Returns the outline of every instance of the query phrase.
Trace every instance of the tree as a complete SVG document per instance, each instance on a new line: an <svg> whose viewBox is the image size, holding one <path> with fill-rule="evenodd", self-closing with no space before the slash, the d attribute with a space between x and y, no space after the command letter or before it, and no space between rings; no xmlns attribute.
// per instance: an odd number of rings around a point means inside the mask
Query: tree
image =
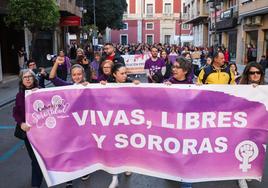
<svg viewBox="0 0 268 188"><path fill-rule="evenodd" d="M59 9L57 5L55 0L9 0L8 7L8 14L6 18L5 19L7 25L14 25L16 29L22 29L26 27L31 31L32 35L31 47L30 58L34 54L36 38L39 31L45 30L49 30L54 29L54 28L59 21L60 16Z"/></svg>
<svg viewBox="0 0 268 188"><path fill-rule="evenodd" d="M122 29L123 27L123 23L122 21L124 12L127 8L127 5L126 0L95 0L96 6L95 5L96 19L96 26L98 27L99 31L103 32L104 31L106 27L108 27L112 29ZM84 4L88 11L84 16L84 23L88 25L90 25L94 24L93 7L93 0L84 0Z"/></svg>

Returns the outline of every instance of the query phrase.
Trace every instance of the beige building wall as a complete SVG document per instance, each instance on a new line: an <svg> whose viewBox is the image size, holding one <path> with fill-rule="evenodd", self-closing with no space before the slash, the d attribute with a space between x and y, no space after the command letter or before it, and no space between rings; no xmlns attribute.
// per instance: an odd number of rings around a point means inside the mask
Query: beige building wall
<svg viewBox="0 0 268 188"><path fill-rule="evenodd" d="M268 4L268 0L254 0L256 1L249 2L245 4L240 3L239 8L239 16L241 20L241 22L238 30L237 49L237 57L236 59L237 63L245 64L246 63L245 58L246 60L247 51L246 47L249 43L253 43L257 48L257 61L259 61L262 55L268 55ZM261 24L255 25L250 25L246 23L254 16L260 16L262 17L261 22ZM258 40L254 40L250 39L250 34L253 34L257 39Z"/></svg>
<svg viewBox="0 0 268 188"><path fill-rule="evenodd" d="M246 48L249 43L256 45L257 49L257 61L259 61L262 55L267 55L266 52L268 50L267 47L268 37L267 39L268 33L268 14L263 16L262 17L262 25L260 26L255 26L249 27L251 26L246 26L246 21L244 18L238 30L237 50L237 58L236 60L238 63L245 64L246 53L247 49ZM249 33L253 33L257 35L257 41L251 40L249 36ZM266 39L265 41L265 37L266 35Z"/></svg>

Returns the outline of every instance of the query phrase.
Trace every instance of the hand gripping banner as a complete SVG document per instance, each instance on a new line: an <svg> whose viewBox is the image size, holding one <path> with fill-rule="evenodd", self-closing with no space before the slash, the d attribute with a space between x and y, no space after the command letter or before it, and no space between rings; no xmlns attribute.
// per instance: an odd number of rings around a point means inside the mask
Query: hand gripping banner
<svg viewBox="0 0 268 188"><path fill-rule="evenodd" d="M268 119L267 106L268 86L259 86L255 88L251 86L208 85L204 86L187 85L171 86L143 84L135 86L131 84L107 85L92 84L88 87L80 86L72 86L43 89L26 93L26 116L27 122L31 127L28 136L37 157L48 186L59 184L85 175L100 169L115 174L127 171L173 180L191 182L242 179L254 179L261 180L265 156L265 148L267 139Z"/></svg>

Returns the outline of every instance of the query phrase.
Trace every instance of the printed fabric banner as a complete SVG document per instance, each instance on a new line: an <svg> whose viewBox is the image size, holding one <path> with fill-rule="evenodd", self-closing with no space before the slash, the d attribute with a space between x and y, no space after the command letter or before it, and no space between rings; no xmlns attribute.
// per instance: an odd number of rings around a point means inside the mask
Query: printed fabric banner
<svg viewBox="0 0 268 188"><path fill-rule="evenodd" d="M56 185L74 179L101 169L113 174L129 171L171 180L193 182L242 179L254 179L261 180L264 164L268 125L267 101L268 91L268 86L259 86L255 88L248 86L208 85L204 86L186 85L174 85L168 86L157 84L142 84L138 85L126 84L109 84L105 86L97 84L92 84L88 86L71 86L42 89L26 93L26 121L31 127L28 136L37 157L48 186Z"/></svg>

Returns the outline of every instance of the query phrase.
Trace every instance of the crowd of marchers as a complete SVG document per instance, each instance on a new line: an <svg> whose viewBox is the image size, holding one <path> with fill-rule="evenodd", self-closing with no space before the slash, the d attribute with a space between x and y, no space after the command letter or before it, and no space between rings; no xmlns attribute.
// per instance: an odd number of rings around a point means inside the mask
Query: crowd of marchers
<svg viewBox="0 0 268 188"><path fill-rule="evenodd" d="M27 69L21 69L19 80L19 91L16 97L16 103L13 111L13 115L17 123L15 136L24 140L28 153L32 161L32 187L41 187L43 176L26 134L25 133L31 129L25 120L25 91L45 87L45 80L49 80L56 86L75 85L80 84L85 85L92 84L96 84L117 83L115 84L128 83L139 84L140 81L131 79L127 74L127 69L122 55L145 54L149 54L149 58L145 62L144 68L148 82L152 84L157 83L162 83L167 85L176 84L195 84L199 85L208 84L250 84L255 87L265 84L264 78L267 65L267 59L263 56L260 62L252 61L247 63L243 71L239 73L235 62L230 62L230 56L227 48L219 48L216 50L211 48L183 47L158 44L156 45L141 44L125 45L114 45L110 43L106 43L102 48L95 51L88 45L85 49L77 48L75 44L72 44L67 55L62 50L53 60L53 66L49 74L43 68L37 67L36 61L32 59L27 61L26 65ZM113 188L117 187L119 183L117 175L114 175L108 188ZM238 180L240 188L247 188L247 180ZM180 187L187 188L192 188L191 182L182 182ZM73 187L72 181L66 183L66 187ZM80 178L84 181L88 179L89 175ZM131 172L125 172L126 175L131 175Z"/></svg>

